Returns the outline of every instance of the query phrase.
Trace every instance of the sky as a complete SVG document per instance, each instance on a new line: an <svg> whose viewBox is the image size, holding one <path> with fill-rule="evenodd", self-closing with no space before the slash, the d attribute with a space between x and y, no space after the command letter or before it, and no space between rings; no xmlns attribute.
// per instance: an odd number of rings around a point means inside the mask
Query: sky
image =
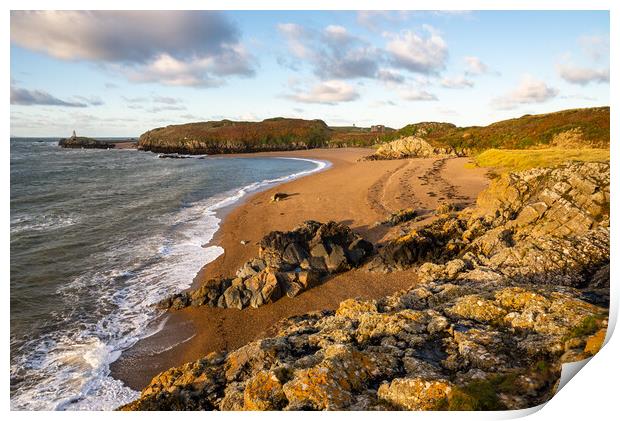
<svg viewBox="0 0 620 421"><path fill-rule="evenodd" d="M69 136L74 128L79 135L105 137L136 137L150 129L171 124L222 119L257 121L276 116L323 120L332 126L383 124L395 128L421 121L447 121L461 126L484 125L504 119L571 108L609 105L609 13L605 11L405 11L346 11L181 11L177 12L115 11L50 11L32 12L12 11L11 16L11 97L10 116L12 136Z"/></svg>

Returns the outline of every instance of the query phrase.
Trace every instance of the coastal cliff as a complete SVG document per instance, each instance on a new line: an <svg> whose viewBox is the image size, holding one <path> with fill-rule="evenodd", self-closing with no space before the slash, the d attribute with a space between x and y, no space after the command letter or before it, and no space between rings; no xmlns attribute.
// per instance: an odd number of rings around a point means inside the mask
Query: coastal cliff
<svg viewBox="0 0 620 421"><path fill-rule="evenodd" d="M485 126L458 127L451 123L427 122L409 124L397 130L382 127L378 132L375 125L371 128L345 127L329 127L321 120L307 120L284 118L274 118L256 122L222 120L174 125L153 129L141 135L138 142L138 149L162 153L203 154L217 154L308 149L323 147L334 148L351 146L356 147L376 146L384 151L371 156L370 159L393 159L447 155L466 156L492 148L523 149L546 147L575 148L609 148L610 107L599 107L567 110L539 115L525 115L518 118L501 121Z"/></svg>
<svg viewBox="0 0 620 421"><path fill-rule="evenodd" d="M359 410L396 409L419 410L487 410L527 408L546 402L556 391L562 362L576 361L594 355L602 345L607 327L609 292L609 163L575 163L553 168L539 168L501 175L479 197L476 205L459 211L450 205L438 208L433 222L421 228L413 228L408 220L394 222L403 233L383 243L374 256L364 256L363 270L377 272L400 271L411 275L411 288L377 300L347 299L334 311L320 311L285 319L275 326L271 337L255 341L230 352L212 353L196 361L158 374L142 392L139 399L121 408L128 410L223 410L336 409Z"/></svg>
<svg viewBox="0 0 620 421"><path fill-rule="evenodd" d="M322 120L310 120L279 118L273 118L257 122L239 122L227 120L175 125L153 129L141 135L138 141L138 148L142 150L164 153L203 154L220 154L267 151L279 151L315 148L326 146L329 139L329 128Z"/></svg>

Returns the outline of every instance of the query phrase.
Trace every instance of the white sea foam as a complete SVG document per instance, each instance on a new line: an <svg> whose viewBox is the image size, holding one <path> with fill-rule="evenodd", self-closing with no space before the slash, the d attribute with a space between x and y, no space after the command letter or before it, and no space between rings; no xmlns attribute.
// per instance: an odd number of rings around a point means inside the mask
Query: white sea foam
<svg viewBox="0 0 620 421"><path fill-rule="evenodd" d="M110 312L95 322L76 323L72 331L56 331L23 345L22 350L27 349L16 363L11 365L11 378L22 377L25 382L11 398L11 409L48 410L109 410L138 397L139 393L110 376L110 364L118 358L122 351L162 329L163 321L154 326L152 322L162 314L152 306L166 296L190 287L194 277L203 265L214 260L225 251L219 246L202 247L211 241L220 224L216 211L233 204L251 192L322 170L328 166L329 162L297 158L283 158L309 161L317 165L313 169L286 176L253 183L236 190L193 204L170 216L171 238L152 237L145 244L137 244L126 250L114 250L109 253L134 253L147 256L144 262L137 262L131 267L84 274L57 290L62 297L70 302L85 294L95 297L97 308L111 308ZM148 258L149 249L155 254Z"/></svg>
<svg viewBox="0 0 620 421"><path fill-rule="evenodd" d="M16 234L24 232L33 231L53 230L78 223L80 218L75 215L42 214L34 215L27 214L16 218L12 218L10 222L10 230L11 234Z"/></svg>

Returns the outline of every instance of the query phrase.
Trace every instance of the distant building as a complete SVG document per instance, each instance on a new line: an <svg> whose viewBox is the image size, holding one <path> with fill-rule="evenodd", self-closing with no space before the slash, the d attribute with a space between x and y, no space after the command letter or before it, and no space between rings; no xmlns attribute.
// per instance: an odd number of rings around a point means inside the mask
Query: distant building
<svg viewBox="0 0 620 421"><path fill-rule="evenodd" d="M381 133L385 132L385 126L383 125L372 125L370 131L372 132L376 132Z"/></svg>
<svg viewBox="0 0 620 421"><path fill-rule="evenodd" d="M76 134L75 130L73 130L71 138L74 139L77 137Z"/></svg>

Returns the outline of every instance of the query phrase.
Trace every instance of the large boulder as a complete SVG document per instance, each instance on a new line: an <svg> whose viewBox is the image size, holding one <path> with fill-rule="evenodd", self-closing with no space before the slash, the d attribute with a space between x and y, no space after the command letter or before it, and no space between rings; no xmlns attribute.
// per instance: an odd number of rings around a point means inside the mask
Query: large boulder
<svg viewBox="0 0 620 421"><path fill-rule="evenodd" d="M368 160L379 160L392 159L413 158L420 157L424 158L433 157L455 157L461 155L454 148L446 146L444 147L435 147L420 137L411 136L404 137L382 145L371 155L365 158Z"/></svg>
<svg viewBox="0 0 620 421"><path fill-rule="evenodd" d="M242 309L250 306L255 308L275 301L283 296L294 297L306 290L315 286L326 276L355 268L362 264L373 252L374 246L345 225L331 221L324 224L314 221L307 221L289 232L275 231L268 234L260 241L258 256L248 261L238 269L234 279L209 280L197 290L176 294L160 302L161 308L177 310L189 306L207 305L212 307L233 308Z"/></svg>

